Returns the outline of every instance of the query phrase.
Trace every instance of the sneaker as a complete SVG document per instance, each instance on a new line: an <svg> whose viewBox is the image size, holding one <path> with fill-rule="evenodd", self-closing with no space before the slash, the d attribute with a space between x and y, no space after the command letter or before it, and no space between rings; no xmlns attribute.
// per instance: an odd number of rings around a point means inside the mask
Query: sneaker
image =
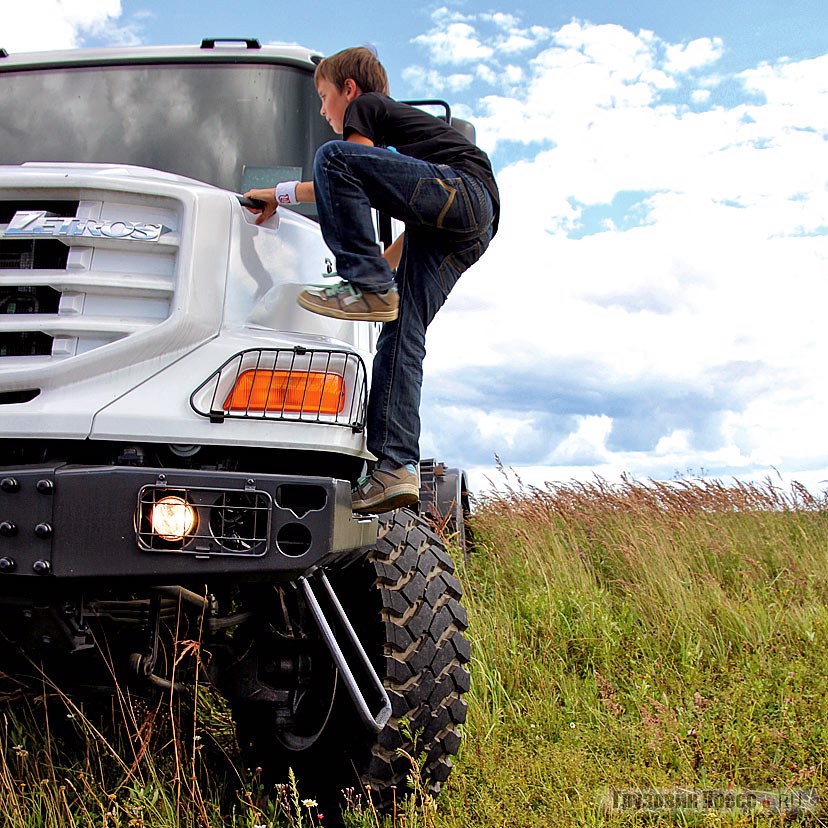
<svg viewBox="0 0 828 828"><path fill-rule="evenodd" d="M355 512L372 514L385 512L415 504L419 501L419 477L417 467L411 463L401 467L386 469L377 466L371 474L360 478L352 492L352 508Z"/></svg>
<svg viewBox="0 0 828 828"><path fill-rule="evenodd" d="M381 293L364 291L349 282L341 281L329 287L323 286L303 290L296 298L301 307L312 312L334 318L358 321L390 322L398 317L398 294L395 287Z"/></svg>

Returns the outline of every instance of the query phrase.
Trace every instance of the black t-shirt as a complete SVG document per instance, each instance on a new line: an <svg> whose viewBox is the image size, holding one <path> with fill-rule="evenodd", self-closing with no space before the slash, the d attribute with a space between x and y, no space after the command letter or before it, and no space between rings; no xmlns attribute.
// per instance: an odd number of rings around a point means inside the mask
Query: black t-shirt
<svg viewBox="0 0 828 828"><path fill-rule="evenodd" d="M376 146L396 149L399 153L432 163L446 165L477 178L490 194L494 211L493 225L496 231L499 215L499 194L488 156L448 123L415 107L396 101L382 93L370 92L360 95L348 104L344 116L343 136L346 140L350 134L356 132L371 140Z"/></svg>

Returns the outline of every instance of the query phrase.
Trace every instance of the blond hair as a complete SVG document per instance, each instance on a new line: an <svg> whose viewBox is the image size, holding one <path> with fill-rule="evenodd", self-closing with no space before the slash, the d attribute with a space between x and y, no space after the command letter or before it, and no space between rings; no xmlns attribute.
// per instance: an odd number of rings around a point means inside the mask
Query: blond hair
<svg viewBox="0 0 828 828"><path fill-rule="evenodd" d="M341 91L346 80L351 78L362 92L378 92L389 95L389 87L386 71L372 50L367 47L353 47L341 51L321 60L317 66L314 76L315 80L322 79L332 83Z"/></svg>

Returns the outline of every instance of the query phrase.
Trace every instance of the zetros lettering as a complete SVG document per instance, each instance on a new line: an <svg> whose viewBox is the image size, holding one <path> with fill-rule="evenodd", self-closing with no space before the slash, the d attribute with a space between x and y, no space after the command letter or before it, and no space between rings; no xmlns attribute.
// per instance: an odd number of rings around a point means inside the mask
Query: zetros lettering
<svg viewBox="0 0 828 828"><path fill-rule="evenodd" d="M6 237L31 238L50 237L64 238L81 237L124 239L147 242L157 242L163 233L170 232L170 228L161 224L145 223L135 223L122 220L98 220L56 216L46 211L17 211L2 235Z"/></svg>

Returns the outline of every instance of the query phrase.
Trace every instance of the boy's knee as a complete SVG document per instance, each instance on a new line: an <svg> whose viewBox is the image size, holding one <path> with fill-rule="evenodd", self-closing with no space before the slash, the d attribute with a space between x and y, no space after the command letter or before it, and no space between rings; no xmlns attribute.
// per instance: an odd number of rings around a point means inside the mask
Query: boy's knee
<svg viewBox="0 0 828 828"><path fill-rule="evenodd" d="M347 143L339 140L332 140L321 145L317 150L315 154L313 168L315 180L320 174L324 175L327 169L336 162L337 157L341 155L340 149L342 144Z"/></svg>
<svg viewBox="0 0 828 828"><path fill-rule="evenodd" d="M316 151L314 163L318 164L327 160L338 153L342 144L347 143L340 140L332 140L322 144Z"/></svg>

